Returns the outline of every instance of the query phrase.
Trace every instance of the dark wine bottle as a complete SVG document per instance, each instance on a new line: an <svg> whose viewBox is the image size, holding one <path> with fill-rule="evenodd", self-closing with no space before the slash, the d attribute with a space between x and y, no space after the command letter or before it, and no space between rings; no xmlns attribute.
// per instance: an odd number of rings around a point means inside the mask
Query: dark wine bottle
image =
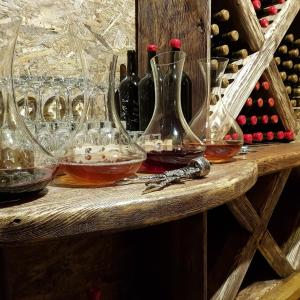
<svg viewBox="0 0 300 300"><path fill-rule="evenodd" d="M150 121L154 111L155 101L155 92L153 76L151 68L150 60L156 55L158 47L152 43L147 46L148 58L147 74L141 79L138 85L139 112L140 121L139 124L140 131L144 131L147 127Z"/></svg>
<svg viewBox="0 0 300 300"><path fill-rule="evenodd" d="M230 52L229 47L229 46L225 44L217 47L212 48L212 52L214 55L221 56L228 56L229 52Z"/></svg>
<svg viewBox="0 0 300 300"><path fill-rule="evenodd" d="M270 131L266 132L256 132L252 134L253 140L255 142L272 141L274 140L274 132Z"/></svg>
<svg viewBox="0 0 300 300"><path fill-rule="evenodd" d="M257 16L260 18L265 17L271 15L275 15L279 12L278 11L277 7L272 5L273 6L263 7L259 10L256 11Z"/></svg>
<svg viewBox="0 0 300 300"><path fill-rule="evenodd" d="M278 55L277 57L274 57L275 62L277 66L281 64L281 59Z"/></svg>
<svg viewBox="0 0 300 300"><path fill-rule="evenodd" d="M239 40L239 35L238 31L234 30L232 30L230 31L217 36L213 37L211 43L212 43L212 47L217 47L215 46L221 45L225 43L235 42Z"/></svg>
<svg viewBox="0 0 300 300"><path fill-rule="evenodd" d="M139 130L139 115L138 92L138 86L139 78L137 74L136 61L136 52L133 50L127 50L127 74L125 78L121 82L119 88L119 94L121 105L121 115L120 113L121 120L126 122L126 129L131 131L135 131Z"/></svg>
<svg viewBox="0 0 300 300"><path fill-rule="evenodd" d="M219 35L220 30L219 32L219 26L216 24L212 24L211 27L211 38L213 38L215 36Z"/></svg>
<svg viewBox="0 0 300 300"><path fill-rule="evenodd" d="M241 126L250 125L254 126L256 125L258 121L257 117L253 115L253 116L248 117L244 115L239 115L237 118L237 123Z"/></svg>
<svg viewBox="0 0 300 300"><path fill-rule="evenodd" d="M260 0L252 0L252 4L255 10L255 11L259 11L261 9L262 5Z"/></svg>
<svg viewBox="0 0 300 300"><path fill-rule="evenodd" d="M264 17L260 19L259 18L259 22L261 26L261 27L266 28L268 27L270 23L268 19Z"/></svg>
<svg viewBox="0 0 300 300"><path fill-rule="evenodd" d="M231 57L234 59L244 59L248 57L248 50L246 49L239 49L241 50L231 52Z"/></svg>
<svg viewBox="0 0 300 300"><path fill-rule="evenodd" d="M182 74L181 91L181 99L182 111L186 121L188 122L191 120L192 116L192 84L191 80L185 71L184 70ZM170 40L170 46L173 51L180 51L181 47L181 40L175 38Z"/></svg>
<svg viewBox="0 0 300 300"><path fill-rule="evenodd" d="M253 139L252 134L246 133L244 134L243 135L244 139L244 143L247 144L252 144L253 143Z"/></svg>
<svg viewBox="0 0 300 300"><path fill-rule="evenodd" d="M222 9L222 10L212 15L212 19L216 22L220 22L219 23L228 21L230 17L230 14L228 10L224 9Z"/></svg>
<svg viewBox="0 0 300 300"><path fill-rule="evenodd" d="M119 94L119 89L116 89L115 96L115 104L116 110L120 118L121 110L121 106ZM122 64L120 66L120 83L126 76L126 65Z"/></svg>

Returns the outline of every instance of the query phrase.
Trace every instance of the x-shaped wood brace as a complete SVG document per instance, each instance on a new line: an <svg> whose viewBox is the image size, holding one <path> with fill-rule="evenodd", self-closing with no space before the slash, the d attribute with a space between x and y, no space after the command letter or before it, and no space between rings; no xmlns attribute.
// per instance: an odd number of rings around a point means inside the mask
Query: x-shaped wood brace
<svg viewBox="0 0 300 300"><path fill-rule="evenodd" d="M235 298L237 294L248 269L256 251L258 249L279 276L286 277L293 273L294 269L284 253L277 244L270 233L267 229L269 221L277 204L284 187L292 169L287 169L278 173L276 177L268 183L271 192L268 195L265 200L265 204L261 211L260 216L255 209L252 204L248 199L246 195L244 195L233 201L228 203L227 205L231 212L239 223L243 227L252 234L236 259L234 269L226 280L216 292L212 298L213 299L231 300Z"/></svg>

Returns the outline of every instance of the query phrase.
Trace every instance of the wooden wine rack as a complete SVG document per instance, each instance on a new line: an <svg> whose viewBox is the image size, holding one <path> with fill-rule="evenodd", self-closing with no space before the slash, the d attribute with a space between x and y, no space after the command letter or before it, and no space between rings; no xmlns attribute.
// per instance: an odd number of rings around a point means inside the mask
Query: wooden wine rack
<svg viewBox="0 0 300 300"><path fill-rule="evenodd" d="M271 83L270 93L276 97L276 110L286 130L298 131L296 118L294 113L287 93L273 58L275 52L285 34L295 19L300 26L300 16L297 18L300 6L299 0L289 0L283 4L276 6L281 10L275 17L271 16L272 22L267 29L263 29L260 25L251 1L240 1L236 0L226 2L226 5L216 0L217 5L227 6L229 10L233 12L235 19L240 21L237 25L244 37L248 42L250 49L254 52L239 73L235 75L235 79L231 85L227 88L224 94L223 100L227 107L234 117L237 117L244 105L248 97L251 93L256 83L262 75Z"/></svg>

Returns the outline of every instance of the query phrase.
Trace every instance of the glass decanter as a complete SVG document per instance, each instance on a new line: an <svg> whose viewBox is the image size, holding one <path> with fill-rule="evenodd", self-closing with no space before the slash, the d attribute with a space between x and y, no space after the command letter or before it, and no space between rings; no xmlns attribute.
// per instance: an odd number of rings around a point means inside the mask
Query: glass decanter
<svg viewBox="0 0 300 300"><path fill-rule="evenodd" d="M56 159L40 146L30 133L23 120L19 115L13 89L12 68L15 45L21 21L19 18L0 17L0 55L1 59L0 70L0 201L17 200L24 196L41 191L52 179L57 168L57 163Z"/></svg>
<svg viewBox="0 0 300 300"><path fill-rule="evenodd" d="M204 140L206 145L205 156L210 162L217 163L226 162L231 160L233 156L239 152L243 144L243 133L238 124L226 108L225 104L223 102L221 92L221 85L226 67L229 61L227 58L219 57L212 57L210 61L206 60L199 60L200 67L203 79L207 78L207 74L210 74L210 93L208 93L210 101L209 102L209 112L207 115L205 138Z"/></svg>
<svg viewBox="0 0 300 300"><path fill-rule="evenodd" d="M66 146L63 154L60 160L60 168L66 175L60 177L56 182L61 185L70 186L105 186L114 184L118 180L134 175L140 167L146 156L145 152L135 143L131 139L123 127L116 111L115 102L115 74L116 70L117 56L107 49L103 49L103 45L88 42L88 33L82 31L85 38L82 38L81 47L81 53L84 60L85 70L85 88L84 97L89 105L85 105L82 114L81 122L78 127L74 135ZM91 104L94 107L100 101L99 106L105 109L96 116L90 113L88 108Z"/></svg>
<svg viewBox="0 0 300 300"><path fill-rule="evenodd" d="M169 170L179 168L188 164L192 159L203 155L206 146L200 140L190 129L183 115L181 105L181 80L186 53L182 51L171 51L159 54L151 59L151 65L153 72L155 87L155 104L154 113L150 122L143 135L140 139L140 143L147 153L147 160L144 162L140 171L154 173L160 173Z"/></svg>

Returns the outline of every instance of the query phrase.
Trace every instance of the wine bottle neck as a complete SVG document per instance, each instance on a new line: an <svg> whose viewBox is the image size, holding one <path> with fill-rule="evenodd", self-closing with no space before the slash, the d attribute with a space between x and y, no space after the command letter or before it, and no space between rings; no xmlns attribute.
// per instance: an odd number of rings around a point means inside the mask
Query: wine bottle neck
<svg viewBox="0 0 300 300"><path fill-rule="evenodd" d="M152 74L150 73L152 73L151 68L151 64L150 62L153 57L156 56L156 52L150 51L148 51L148 64L147 69L148 73Z"/></svg>
<svg viewBox="0 0 300 300"><path fill-rule="evenodd" d="M136 56L134 51L128 51L127 56L127 75L131 75L136 74Z"/></svg>

